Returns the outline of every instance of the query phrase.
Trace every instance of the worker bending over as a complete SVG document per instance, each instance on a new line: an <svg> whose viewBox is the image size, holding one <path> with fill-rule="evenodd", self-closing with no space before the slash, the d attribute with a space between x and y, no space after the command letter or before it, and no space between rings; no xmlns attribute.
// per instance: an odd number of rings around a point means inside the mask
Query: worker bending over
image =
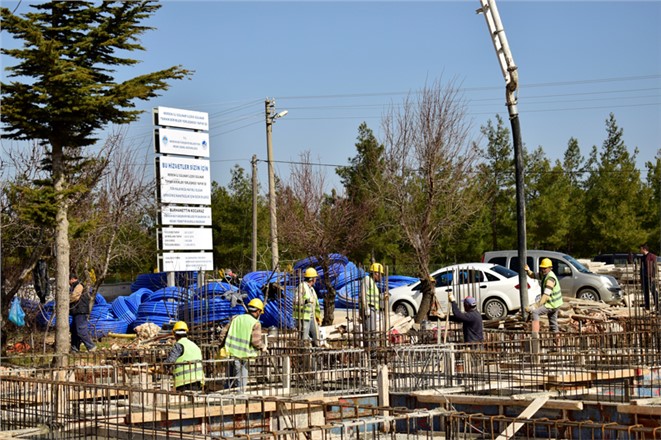
<svg viewBox="0 0 661 440"><path fill-rule="evenodd" d="M177 321L173 327L173 331L176 341L165 361L168 364L174 364L173 374L175 391L202 391L204 384L204 376L201 350L196 344L187 337L188 327L186 323L182 321Z"/></svg>

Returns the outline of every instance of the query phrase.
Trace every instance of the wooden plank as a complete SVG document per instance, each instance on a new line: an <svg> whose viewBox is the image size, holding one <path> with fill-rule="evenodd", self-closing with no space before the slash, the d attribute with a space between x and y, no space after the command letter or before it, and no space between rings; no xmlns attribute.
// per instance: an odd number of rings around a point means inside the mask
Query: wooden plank
<svg viewBox="0 0 661 440"><path fill-rule="evenodd" d="M637 405L625 404L616 405L618 413L631 414L646 415L661 416L661 406L647 405Z"/></svg>
<svg viewBox="0 0 661 440"><path fill-rule="evenodd" d="M533 400L530 404L517 418L522 419L529 419L549 400L549 396L542 396ZM521 427L525 425L525 422L513 422L506 428L496 440L505 440L509 439L515 435Z"/></svg>
<svg viewBox="0 0 661 440"><path fill-rule="evenodd" d="M648 405L654 405L661 404L661 397L651 397L653 398L648 398L634 399L630 401L631 406L632 405L641 405L639 406Z"/></svg>
<svg viewBox="0 0 661 440"><path fill-rule="evenodd" d="M603 371L599 371L593 372L593 380L603 380L625 378L635 377L648 374L650 373L650 370L646 368L627 368L625 369L611 370Z"/></svg>
<svg viewBox="0 0 661 440"><path fill-rule="evenodd" d="M259 412L272 412L276 410L276 402L257 402L257 403L216 406L212 405L203 405L183 408L177 408L171 407L167 409L158 408L141 412L132 410L126 417L126 424L136 424L156 421L173 420L178 420L194 418L209 417L240 414L247 414Z"/></svg>
<svg viewBox="0 0 661 440"><path fill-rule="evenodd" d="M494 396L477 396L448 394L446 395L434 395L411 393L420 403L436 403L440 404L445 403L469 405L517 406L529 406L531 402L538 400L533 398L523 399L514 399L509 396L502 397ZM547 409L574 410L583 410L583 402L578 401L547 399L542 406Z"/></svg>
<svg viewBox="0 0 661 440"><path fill-rule="evenodd" d="M593 380L593 372L587 372L568 373L564 373L552 375L547 375L547 380L550 382L568 383L569 382L583 382Z"/></svg>

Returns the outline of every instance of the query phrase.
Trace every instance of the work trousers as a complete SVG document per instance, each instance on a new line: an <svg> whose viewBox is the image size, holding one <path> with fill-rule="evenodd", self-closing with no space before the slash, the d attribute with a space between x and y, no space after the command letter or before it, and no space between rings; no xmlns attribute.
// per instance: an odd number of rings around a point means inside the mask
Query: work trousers
<svg viewBox="0 0 661 440"><path fill-rule="evenodd" d="M558 310L556 307L555 309L547 308L545 304L539 307L531 310L532 320L535 321L539 321L540 316L544 315L548 316L550 330L553 332L559 332L559 328L557 319L558 315Z"/></svg>
<svg viewBox="0 0 661 440"><path fill-rule="evenodd" d="M85 314L74 314L72 317L72 322L70 327L71 339L71 345L73 350L76 351L80 349L80 344L83 343L86 347L88 351L94 348L95 344L90 339L88 327L88 319L89 315Z"/></svg>
<svg viewBox="0 0 661 440"><path fill-rule="evenodd" d="M231 388L238 388L242 393L246 391L248 381L249 365L249 359L244 359L234 358L230 364L230 377L228 387Z"/></svg>
<svg viewBox="0 0 661 440"><path fill-rule="evenodd" d="M319 346L319 331L317 323L315 319L302 319L297 321L297 326L301 340L312 340L312 345L316 347Z"/></svg>

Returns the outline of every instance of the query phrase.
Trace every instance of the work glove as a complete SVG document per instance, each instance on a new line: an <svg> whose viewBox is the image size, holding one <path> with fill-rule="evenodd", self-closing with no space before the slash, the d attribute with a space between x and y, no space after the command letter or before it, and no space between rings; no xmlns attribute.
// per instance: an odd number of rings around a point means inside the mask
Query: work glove
<svg viewBox="0 0 661 440"><path fill-rule="evenodd" d="M316 318L316 321L318 325L321 325L322 321L322 319L320 318Z"/></svg>
<svg viewBox="0 0 661 440"><path fill-rule="evenodd" d="M449 302L455 302L455 297L452 292L448 292L448 298Z"/></svg>

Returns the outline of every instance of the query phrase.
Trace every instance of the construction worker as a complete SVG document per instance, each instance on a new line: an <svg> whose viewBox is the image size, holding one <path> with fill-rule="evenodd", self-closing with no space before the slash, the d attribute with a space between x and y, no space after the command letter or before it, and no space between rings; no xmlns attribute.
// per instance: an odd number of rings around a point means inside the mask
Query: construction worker
<svg viewBox="0 0 661 440"><path fill-rule="evenodd" d="M173 331L176 341L165 361L166 364L174 364L173 372L174 382L175 391L202 391L204 384L204 376L201 350L196 344L187 337L189 329L186 323L182 321L177 321L173 327Z"/></svg>
<svg viewBox="0 0 661 440"><path fill-rule="evenodd" d="M322 317L321 310L316 292L313 286L318 276L317 272L314 268L310 267L304 271L304 279L297 288L293 304L293 314L301 340L306 341L311 340L314 346L319 346L319 326L322 321Z"/></svg>
<svg viewBox="0 0 661 440"><path fill-rule="evenodd" d="M235 315L227 326L223 330L220 335L221 347L224 347L228 355L233 358L233 362L230 374L233 378L230 382L229 388L238 387L241 392L245 392L248 380L248 370L250 360L256 357L260 351L265 352L267 347L262 337L262 329L259 320L259 316L264 312L264 304L261 299L255 298L248 303L247 314Z"/></svg>
<svg viewBox="0 0 661 440"><path fill-rule="evenodd" d="M92 297L89 291L87 291L82 283L80 283L77 275L71 272L69 281L70 287L70 313L72 320L70 325L71 343L71 351L75 353L79 352L81 343L84 344L88 352L96 351L96 346L92 341L89 334L88 323L93 303Z"/></svg>
<svg viewBox="0 0 661 440"><path fill-rule="evenodd" d="M548 258L543 258L539 265L542 290L541 298L535 303L526 307L526 310L532 314L533 326L532 330L538 332L540 327L539 322L539 318L542 314L548 316L550 330L555 333L559 332L559 328L557 320L559 307L563 304L563 300L559 280L552 270L552 261ZM526 264L525 268L529 276L535 276Z"/></svg>
<svg viewBox="0 0 661 440"><path fill-rule="evenodd" d="M453 321L462 323L463 338L465 343L484 342L483 326L483 322L481 314L477 309L477 300L473 297L466 297L463 302L464 304L464 311L462 312L459 307L452 292L448 292L448 298L452 308L452 314L449 318Z"/></svg>
<svg viewBox="0 0 661 440"><path fill-rule="evenodd" d="M380 309L381 297L381 293L377 283L380 282L384 273L384 268L382 264L376 262L371 264L369 274L366 274L362 280L360 293L362 313L364 326L364 331L370 340L375 339L375 332L377 331L378 317Z"/></svg>

